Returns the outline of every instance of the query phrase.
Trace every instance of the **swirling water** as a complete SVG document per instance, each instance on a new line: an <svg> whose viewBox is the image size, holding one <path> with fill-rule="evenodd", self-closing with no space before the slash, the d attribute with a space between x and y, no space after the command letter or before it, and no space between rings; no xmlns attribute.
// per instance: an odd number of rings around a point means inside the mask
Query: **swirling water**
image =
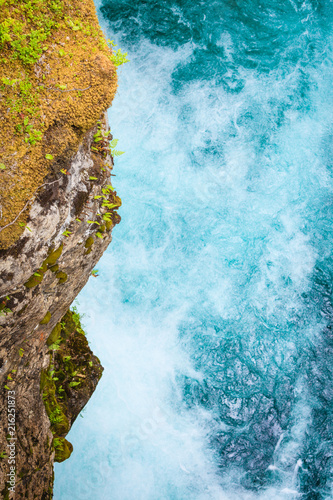
<svg viewBox="0 0 333 500"><path fill-rule="evenodd" d="M91 279L79 298L81 312L88 312L84 322L94 351L101 359L106 370L95 394L69 435L76 449L69 461L56 466L55 500L202 500L291 499L314 500L333 498L333 345L332 319L333 117L332 1L310 0L143 0L131 2L104 0L96 3L103 28L129 55L131 62L120 70L118 94L110 111L111 128L125 154L116 161L114 184L123 201L121 224L114 231L112 244L98 266L100 277Z"/></svg>

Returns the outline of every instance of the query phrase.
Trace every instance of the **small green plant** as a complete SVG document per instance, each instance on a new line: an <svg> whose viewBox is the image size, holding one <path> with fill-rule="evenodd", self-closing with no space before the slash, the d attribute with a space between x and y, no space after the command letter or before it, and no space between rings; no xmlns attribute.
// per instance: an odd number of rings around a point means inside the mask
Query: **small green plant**
<svg viewBox="0 0 333 500"><path fill-rule="evenodd" d="M19 351L19 356L22 357L23 357L24 353L24 349L22 348L20 348Z"/></svg>
<svg viewBox="0 0 333 500"><path fill-rule="evenodd" d="M104 140L104 139L106 137L110 134L107 132L104 138L103 132L100 127L100 125L96 133L96 134L93 135L94 142L96 143L100 142Z"/></svg>
<svg viewBox="0 0 333 500"><path fill-rule="evenodd" d="M3 459L8 457L7 453L5 451L1 451L3 452L0 452L0 459Z"/></svg>
<svg viewBox="0 0 333 500"><path fill-rule="evenodd" d="M107 207L108 209L119 208L119 204L115 203L111 203L105 200L104 202L103 200L102 207Z"/></svg>
<svg viewBox="0 0 333 500"><path fill-rule="evenodd" d="M112 139L109 144L109 139L113 136L110 136L110 131L103 132L101 129L100 123L97 132L93 135L94 143L97 145L91 147L91 151L102 153L105 157L107 151L113 156L119 156L125 153L123 151L119 151L115 149L118 143L119 139Z"/></svg>
<svg viewBox="0 0 333 500"><path fill-rule="evenodd" d="M67 26L73 30L74 31L78 31L82 29L82 27L81 23L77 20L73 21L72 19L68 18L66 18L66 22Z"/></svg>
<svg viewBox="0 0 333 500"><path fill-rule="evenodd" d="M32 129L32 130L28 132L28 141L31 145L35 145L38 141L40 141L43 135L43 133L42 132L35 129Z"/></svg>
<svg viewBox="0 0 333 500"><path fill-rule="evenodd" d="M1 163L0 164L0 170L6 170L6 168L5 164Z"/></svg>
<svg viewBox="0 0 333 500"><path fill-rule="evenodd" d="M0 316L5 316L10 313L12 313L12 310L6 307L4 307L0 312Z"/></svg>
<svg viewBox="0 0 333 500"><path fill-rule="evenodd" d="M49 346L49 350L52 351L56 351L60 349L60 344L62 340L61 338L57 340ZM51 376L52 378L52 375Z"/></svg>
<svg viewBox="0 0 333 500"><path fill-rule="evenodd" d="M20 227L24 227L25 228L31 232L32 232L31 228L26 225L25 223L21 222L18 223ZM35 272L34 275L37 275Z"/></svg>
<svg viewBox="0 0 333 500"><path fill-rule="evenodd" d="M58 450L63 451L63 440L60 438L54 438L53 441L53 447Z"/></svg>
<svg viewBox="0 0 333 500"><path fill-rule="evenodd" d="M68 230L66 230L61 234L64 235L65 237L69 237L72 232Z"/></svg>
<svg viewBox="0 0 333 500"><path fill-rule="evenodd" d="M81 382L79 381L80 382L75 381L71 381L69 384L69 387L78 387L76 386L80 385Z"/></svg>
<svg viewBox="0 0 333 500"><path fill-rule="evenodd" d="M3 84L8 86L12 86L16 84L18 80L16 79L12 79L12 80L7 77L3 77L1 80Z"/></svg>
<svg viewBox="0 0 333 500"><path fill-rule="evenodd" d="M56 13L62 13L63 9L63 6L61 1L59 0L55 0L53 1L52 1L50 6L51 10L55 12Z"/></svg>
<svg viewBox="0 0 333 500"><path fill-rule="evenodd" d="M53 160L53 158L54 158L52 154L47 154L46 153L45 158L49 160Z"/></svg>
<svg viewBox="0 0 333 500"><path fill-rule="evenodd" d="M115 149L118 143L118 139L113 139L110 143L110 148L111 156L119 156L123 154L125 153L123 151L119 151Z"/></svg>
<svg viewBox="0 0 333 500"><path fill-rule="evenodd" d="M127 53L122 53L120 48L116 51L112 51L112 54L110 58L113 63L118 67L123 64L129 62L131 62L127 58ZM109 39L107 42L110 48L113 49L117 46L114 41Z"/></svg>
<svg viewBox="0 0 333 500"><path fill-rule="evenodd" d="M85 333L81 326L81 322L84 315L80 315L80 314L76 306L73 306L71 310L72 314L72 318L75 324L76 331L77 331L82 334L85 335Z"/></svg>
<svg viewBox="0 0 333 500"><path fill-rule="evenodd" d="M105 194L109 194L114 191L114 190L113 186L109 184L110 185L106 185L103 189L102 187L102 193Z"/></svg>
<svg viewBox="0 0 333 500"><path fill-rule="evenodd" d="M0 25L0 48L5 45L10 46L12 50L12 55L13 59L18 58L25 64L30 65L36 63L42 53L42 44L46 39L54 22L49 23L45 22L45 25L39 29L32 29L29 34L29 36L24 32L25 28L25 22L20 20L11 18L6 18ZM32 4L30 3L31 11L32 9Z"/></svg>
<svg viewBox="0 0 333 500"><path fill-rule="evenodd" d="M51 425L52 425L61 423L63 420L63 416L61 411L60 408L57 407L50 413L49 418Z"/></svg>
<svg viewBox="0 0 333 500"><path fill-rule="evenodd" d="M93 277L97 277L99 276L98 271L99 273L98 269L93 269L91 273L91 274Z"/></svg>

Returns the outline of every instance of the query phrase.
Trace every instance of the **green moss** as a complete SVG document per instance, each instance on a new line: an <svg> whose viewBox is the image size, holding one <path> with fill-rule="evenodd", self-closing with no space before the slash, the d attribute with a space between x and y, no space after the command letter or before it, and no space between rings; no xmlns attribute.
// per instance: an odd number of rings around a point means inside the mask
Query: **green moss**
<svg viewBox="0 0 333 500"><path fill-rule="evenodd" d="M69 314L71 318L75 325L75 328L76 332L80 333L85 336L85 333L83 329L82 330L81 321L83 316L79 314L77 307L75 306L73 306L72 310L67 312L68 316Z"/></svg>
<svg viewBox="0 0 333 500"><path fill-rule="evenodd" d="M42 264L42 265L29 279L24 285L28 288L32 288L38 285L43 281L44 275L48 268L48 257Z"/></svg>
<svg viewBox="0 0 333 500"><path fill-rule="evenodd" d="M43 280L44 276L43 272L39 269L36 274L32 275L26 283L23 284L28 288L32 288L40 284Z"/></svg>
<svg viewBox="0 0 333 500"><path fill-rule="evenodd" d="M66 377L66 373L61 369L55 372L56 379L57 378L58 379L60 384L64 381Z"/></svg>
<svg viewBox="0 0 333 500"><path fill-rule="evenodd" d="M90 390L92 377L100 379L103 369L97 365L89 347L81 326L79 313L74 306L73 311L69 310L52 331L47 343L50 345L57 341L58 348L50 351L50 363L48 369L41 372L40 387L46 411L50 421L50 428L54 437L52 444L55 451L55 461L60 462L65 460L71 455L73 447L65 438L70 427L70 423L77 415L73 410L76 406L76 400L78 396L74 396L75 391L83 391L83 395Z"/></svg>
<svg viewBox="0 0 333 500"><path fill-rule="evenodd" d="M93 237L88 237L88 238L85 243L85 248L89 249L94 243L94 241Z"/></svg>
<svg viewBox="0 0 333 500"><path fill-rule="evenodd" d="M64 272L62 271L60 271L56 273L56 277L58 278L59 282L59 284L61 284L66 282L68 278L68 275Z"/></svg>
<svg viewBox="0 0 333 500"><path fill-rule="evenodd" d="M58 323L57 324L53 329L47 340L47 345L49 346L53 344L60 338L61 332L61 325L62 324Z"/></svg>
<svg viewBox="0 0 333 500"><path fill-rule="evenodd" d="M75 331L75 323L72 318L72 317L69 310L63 317L60 324L61 324L61 336L64 340L68 339L71 334Z"/></svg>
<svg viewBox="0 0 333 500"><path fill-rule="evenodd" d="M59 266L60 265L56 264L49 267L49 268L51 272L55 273L59 270Z"/></svg>
<svg viewBox="0 0 333 500"><path fill-rule="evenodd" d="M40 383L40 391L42 392L46 384L47 380L47 374L45 370L42 370L41 374Z"/></svg>
<svg viewBox="0 0 333 500"><path fill-rule="evenodd" d="M90 247L85 253L85 255L87 255L91 253L92 252L92 248Z"/></svg>
<svg viewBox="0 0 333 500"><path fill-rule="evenodd" d="M47 414L50 420L51 428L52 433L57 436L63 436L67 434L69 430L70 426L67 416L65 415L63 406L59 403L56 397L56 389L55 382L48 373L46 380L43 390L43 399L46 411Z"/></svg>
<svg viewBox="0 0 333 500"><path fill-rule="evenodd" d="M48 311L40 323L40 325L48 324L51 318L51 313Z"/></svg>
<svg viewBox="0 0 333 500"><path fill-rule="evenodd" d="M55 462L62 462L70 457L71 454L73 450L73 445L64 438L55 438L53 442L53 444L55 451Z"/></svg>
<svg viewBox="0 0 333 500"><path fill-rule="evenodd" d="M99 227L99 232L104 233L106 229L106 224L105 226L104 224Z"/></svg>
<svg viewBox="0 0 333 500"><path fill-rule="evenodd" d="M51 248L51 250L47 258L44 262L50 267L54 265L57 261L61 255L63 250L63 244L62 244L57 248L59 249L53 250Z"/></svg>
<svg viewBox="0 0 333 500"><path fill-rule="evenodd" d="M44 261L41 267L38 271L39 272L45 273L47 270L47 265L46 261Z"/></svg>
<svg viewBox="0 0 333 500"><path fill-rule="evenodd" d="M106 225L106 230L109 231L113 228L113 222L111 221L106 221L105 227Z"/></svg>

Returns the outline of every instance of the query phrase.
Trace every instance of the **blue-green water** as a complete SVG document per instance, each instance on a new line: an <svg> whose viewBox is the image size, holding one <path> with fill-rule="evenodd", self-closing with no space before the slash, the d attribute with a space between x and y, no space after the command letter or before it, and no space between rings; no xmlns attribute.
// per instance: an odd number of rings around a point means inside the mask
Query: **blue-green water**
<svg viewBox="0 0 333 500"><path fill-rule="evenodd" d="M121 69L118 94L109 115L112 131L126 153L116 161L114 184L123 200L122 223L114 230L113 243L99 264L100 278L92 278L78 299L92 346L105 367L105 373L83 416L68 435L76 448L70 460L56 467L55 500L103 499L114 500L320 500L333 499L333 373L332 289L333 277L332 242L333 205L333 78L332 37L333 3L329 1L224 0L214 1L133 1L102 0L99 15L108 37L116 39L132 61Z"/></svg>

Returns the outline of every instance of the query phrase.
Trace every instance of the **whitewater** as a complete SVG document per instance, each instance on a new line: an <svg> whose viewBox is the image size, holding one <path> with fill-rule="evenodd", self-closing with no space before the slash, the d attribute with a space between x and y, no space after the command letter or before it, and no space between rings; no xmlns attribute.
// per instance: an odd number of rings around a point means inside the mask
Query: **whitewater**
<svg viewBox="0 0 333 500"><path fill-rule="evenodd" d="M333 500L333 368L332 293L333 271L332 249L333 197L333 80L332 35L333 5L331 1L202 0L198 2L142 0L133 3L97 0L98 17L108 38L115 39L131 61L119 69L119 89L109 114L111 130L125 154L115 160L113 183L122 199L121 224L114 229L112 243L98 265L99 277L91 277L78 299L88 340L105 369L97 390L68 435L75 448L70 460L55 466L55 500Z"/></svg>

